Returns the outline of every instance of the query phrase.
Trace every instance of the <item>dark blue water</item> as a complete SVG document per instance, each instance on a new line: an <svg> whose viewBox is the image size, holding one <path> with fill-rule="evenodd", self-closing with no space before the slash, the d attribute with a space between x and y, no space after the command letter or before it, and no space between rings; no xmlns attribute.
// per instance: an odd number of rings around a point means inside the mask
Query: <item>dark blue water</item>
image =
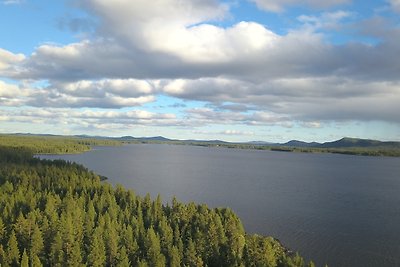
<svg viewBox="0 0 400 267"><path fill-rule="evenodd" d="M154 197L159 193L166 202L175 195L181 201L194 201L207 204L212 207L229 206L240 216L247 232L275 236L286 246L321 265L327 263L332 266L400 266L400 158L369 157L329 154L312 154L213 148L171 145L148 145L128 145L120 147L98 147L94 150L83 154L71 155L40 156L49 159L60 158L80 163L100 174L107 176L112 184L121 184L142 195L148 192Z"/></svg>

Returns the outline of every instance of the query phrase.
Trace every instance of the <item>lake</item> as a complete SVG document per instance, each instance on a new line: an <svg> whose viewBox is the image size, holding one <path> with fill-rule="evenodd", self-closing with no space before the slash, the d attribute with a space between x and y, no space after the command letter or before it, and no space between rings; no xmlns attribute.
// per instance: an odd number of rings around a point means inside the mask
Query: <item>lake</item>
<svg viewBox="0 0 400 267"><path fill-rule="evenodd" d="M143 196L148 192L154 197L160 193L164 201L170 201L174 194L180 201L206 203L211 207L223 206L232 208L241 218L247 232L275 236L286 246L308 259L312 259L320 266L328 262L330 267L339 266L400 266L400 158L354 156L334 154L313 154L247 150L176 145L139 144L116 147L96 147L90 152L73 155L44 155L40 158L53 159L59 158L80 163L100 174L108 177L111 184L121 184Z"/></svg>

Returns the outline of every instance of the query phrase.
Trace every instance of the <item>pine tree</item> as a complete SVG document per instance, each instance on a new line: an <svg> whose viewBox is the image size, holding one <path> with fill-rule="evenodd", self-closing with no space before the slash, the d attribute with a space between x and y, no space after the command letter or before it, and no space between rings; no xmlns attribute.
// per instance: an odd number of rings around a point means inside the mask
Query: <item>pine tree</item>
<svg viewBox="0 0 400 267"><path fill-rule="evenodd" d="M152 265L149 265L145 259L140 260L138 261L136 266L139 267L148 267Z"/></svg>
<svg viewBox="0 0 400 267"><path fill-rule="evenodd" d="M64 260L63 241L60 232L57 232L51 245L50 250L50 259L49 261L51 266L63 266Z"/></svg>
<svg viewBox="0 0 400 267"><path fill-rule="evenodd" d="M35 267L41 267L43 266L38 256L36 255L34 255L31 259L32 265L30 266Z"/></svg>
<svg viewBox="0 0 400 267"><path fill-rule="evenodd" d="M31 235L30 253L31 257L37 256L40 258L42 254L44 246L44 242L43 240L42 233L37 225L35 225L32 236Z"/></svg>
<svg viewBox="0 0 400 267"><path fill-rule="evenodd" d="M125 248L124 246L120 249L120 253L119 253L117 266L120 267L129 267L130 265L129 257L128 256Z"/></svg>
<svg viewBox="0 0 400 267"><path fill-rule="evenodd" d="M112 223L108 223L105 231L106 249L107 263L111 266L116 266L116 265L118 261L118 242L119 244L118 235L116 231L115 232L115 227L110 225Z"/></svg>
<svg viewBox="0 0 400 267"><path fill-rule="evenodd" d="M169 260L170 258L169 266L172 267L177 267L181 266L181 257L180 257L178 248L174 246L173 245L169 253Z"/></svg>
<svg viewBox="0 0 400 267"><path fill-rule="evenodd" d="M0 266L6 265L6 260L7 260L6 256L6 252L5 252L2 244L0 244Z"/></svg>
<svg viewBox="0 0 400 267"><path fill-rule="evenodd" d="M136 258L138 250L139 250L139 246L134 236L134 233L132 228L131 225L129 225L121 231L121 241L122 245L126 248L126 252L131 263L132 262L136 262Z"/></svg>
<svg viewBox="0 0 400 267"><path fill-rule="evenodd" d="M18 266L19 264L20 252L19 252L17 240L14 230L12 230L8 243L7 256L7 261L8 265L14 266Z"/></svg>
<svg viewBox="0 0 400 267"><path fill-rule="evenodd" d="M29 267L29 260L26 250L24 249L21 261L21 267Z"/></svg>
<svg viewBox="0 0 400 267"><path fill-rule="evenodd" d="M91 266L104 266L106 262L106 254L104 242L102 237L102 233L100 229L96 228L94 232L93 237L91 242L90 251L88 257L88 264Z"/></svg>
<svg viewBox="0 0 400 267"><path fill-rule="evenodd" d="M145 243L146 253L146 259L150 266L158 267L159 266L165 266L165 258L161 253L160 242L158 237L155 233L152 227L148 230L146 237Z"/></svg>
<svg viewBox="0 0 400 267"><path fill-rule="evenodd" d="M186 266L195 267L199 267L203 266L203 262L201 258L197 256L197 254L195 246L192 240L190 239L189 238L187 249L186 247L185 253L184 262Z"/></svg>
<svg viewBox="0 0 400 267"><path fill-rule="evenodd" d="M82 257L80 245L81 245L76 235L76 228L77 226L73 224L72 213L68 213L63 215L64 219L60 221L63 223L62 233L63 231L63 244L64 256L66 263L70 266L75 266L79 265L82 261ZM67 201L67 206L71 206L74 204L68 202L73 202L72 198L68 197Z"/></svg>
<svg viewBox="0 0 400 267"><path fill-rule="evenodd" d="M1 217L0 218L0 245L5 237L5 226Z"/></svg>

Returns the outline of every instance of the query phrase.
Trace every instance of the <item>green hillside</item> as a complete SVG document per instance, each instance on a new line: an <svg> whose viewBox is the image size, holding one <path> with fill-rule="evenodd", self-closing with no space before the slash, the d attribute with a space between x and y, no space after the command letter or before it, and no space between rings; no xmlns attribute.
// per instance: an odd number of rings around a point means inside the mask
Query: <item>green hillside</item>
<svg viewBox="0 0 400 267"><path fill-rule="evenodd" d="M112 145L121 145L121 142L114 140L105 139L85 138L58 136L30 135L0 134L0 146L3 146L17 148L25 148L31 151L36 154L62 154L79 153L84 152L90 150L91 146L100 145L98 146L105 145L109 146Z"/></svg>

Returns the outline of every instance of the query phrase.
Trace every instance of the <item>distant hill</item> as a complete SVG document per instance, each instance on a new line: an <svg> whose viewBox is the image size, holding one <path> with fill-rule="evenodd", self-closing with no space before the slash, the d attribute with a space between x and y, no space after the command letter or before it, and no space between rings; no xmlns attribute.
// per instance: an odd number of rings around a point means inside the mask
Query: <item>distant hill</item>
<svg viewBox="0 0 400 267"><path fill-rule="evenodd" d="M321 143L315 142L306 142L298 140L292 140L285 143L275 143L264 141L259 141L239 142L239 143L220 140L203 140L189 139L187 140L171 139L161 136L145 137L124 136L118 137L94 136L86 135L63 136L48 134L15 133L10 135L21 136L57 137L72 137L76 138L89 139L112 140L126 142L173 142L177 144L207 145L212 146L218 145L235 146L240 146L275 147L305 148L330 149L362 148L400 149L400 142L388 141L382 141L367 139L345 137L335 141Z"/></svg>
<svg viewBox="0 0 400 267"><path fill-rule="evenodd" d="M228 142L220 140L200 140L191 139L187 140L180 140L181 141L179 142L190 143L197 143L214 144L231 144L231 142ZM180 141L178 140L176 140L176 141Z"/></svg>
<svg viewBox="0 0 400 267"><path fill-rule="evenodd" d="M344 137L344 138L331 142L326 142L316 147L327 148L340 148L357 147L361 147L365 148L372 147L400 147L400 142L384 142L375 140L365 139L354 138Z"/></svg>
<svg viewBox="0 0 400 267"><path fill-rule="evenodd" d="M123 137L115 138L116 140L125 141L162 141L173 141L173 139L169 139L162 136L146 137L141 137L125 136L121 136Z"/></svg>
<svg viewBox="0 0 400 267"><path fill-rule="evenodd" d="M392 142L394 141L386 142L375 140L345 137L336 141L320 143L316 142L305 142L297 140L292 140L288 142L279 144L276 144L280 146L291 147L298 147L305 148L303 147L314 148L362 148L381 147L385 147L389 148L400 147L400 142Z"/></svg>
<svg viewBox="0 0 400 267"><path fill-rule="evenodd" d="M283 146L298 147L316 147L322 144L315 142L305 142L296 140L292 140L290 141L279 145Z"/></svg>
<svg viewBox="0 0 400 267"><path fill-rule="evenodd" d="M249 141L251 142L247 142L246 144L255 145L278 145L275 143L263 141Z"/></svg>

